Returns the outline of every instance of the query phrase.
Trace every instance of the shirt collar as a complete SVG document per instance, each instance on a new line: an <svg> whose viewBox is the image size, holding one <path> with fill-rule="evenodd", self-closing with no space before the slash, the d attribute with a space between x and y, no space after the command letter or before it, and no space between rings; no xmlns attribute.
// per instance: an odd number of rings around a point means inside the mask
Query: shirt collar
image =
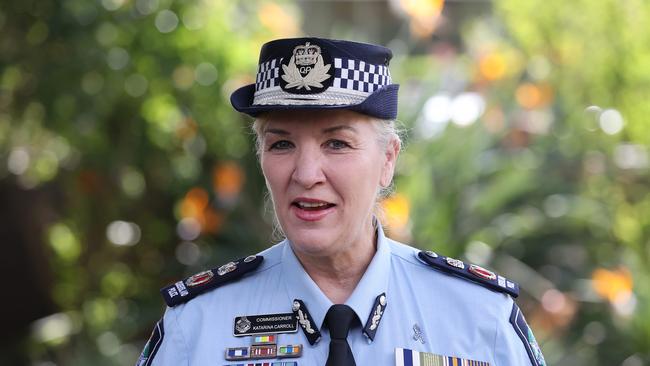
<svg viewBox="0 0 650 366"><path fill-rule="evenodd" d="M390 257L390 246L378 221L376 228L377 240L377 250L367 269L346 303L353 309L359 318L363 328L373 309L373 305L377 296L386 292L386 298L390 301L387 290L391 266ZM325 295L306 272L292 250L290 241L285 239L282 257L282 270L291 304L294 299L301 299L305 304L313 320L320 330L323 323L326 313L333 304Z"/></svg>

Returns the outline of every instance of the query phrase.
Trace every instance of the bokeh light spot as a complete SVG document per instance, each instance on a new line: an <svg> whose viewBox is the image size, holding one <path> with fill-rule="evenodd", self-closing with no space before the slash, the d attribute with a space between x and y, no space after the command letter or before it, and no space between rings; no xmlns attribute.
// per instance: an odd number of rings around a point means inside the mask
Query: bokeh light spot
<svg viewBox="0 0 650 366"><path fill-rule="evenodd" d="M548 289L543 295L541 301L543 308L547 311L551 313L561 313L564 309L567 304L566 296L558 290L554 289Z"/></svg>
<svg viewBox="0 0 650 366"><path fill-rule="evenodd" d="M89 95L95 95L99 93L103 88L104 84L104 80L103 76L99 73L94 71L84 74L81 83L82 90Z"/></svg>
<svg viewBox="0 0 650 366"><path fill-rule="evenodd" d="M178 261L182 264L190 266L196 264L200 258L201 254L200 247L199 249L198 245L192 242L182 242L177 246L175 254Z"/></svg>
<svg viewBox="0 0 650 366"><path fill-rule="evenodd" d="M95 33L95 37L97 41L101 44L105 46L109 46L113 44L117 40L118 36L118 31L117 27L113 24L109 22L103 22L97 29Z"/></svg>
<svg viewBox="0 0 650 366"><path fill-rule="evenodd" d="M625 267L614 270L610 270L602 268L596 269L592 274L592 286L598 295L612 303L624 302L632 296L633 282L631 272Z"/></svg>
<svg viewBox="0 0 650 366"><path fill-rule="evenodd" d="M96 339L96 343L99 350L104 356L112 356L118 353L120 345L120 341L116 334L110 331L108 331L100 334Z"/></svg>
<svg viewBox="0 0 650 366"><path fill-rule="evenodd" d="M507 66L505 57L498 53L490 53L480 59L479 64L479 69L481 74L485 79L490 80L497 80L502 78L505 74Z"/></svg>
<svg viewBox="0 0 650 366"><path fill-rule="evenodd" d="M183 13L182 18L183 23L186 28L193 31L198 30L204 27L204 19L205 17L197 7L193 7L188 9Z"/></svg>
<svg viewBox="0 0 650 366"><path fill-rule="evenodd" d="M396 193L385 199L381 203L386 221L387 226L392 230L405 230L409 221L410 213L410 202L407 197L402 194Z"/></svg>
<svg viewBox="0 0 650 366"><path fill-rule="evenodd" d="M213 171L212 181L213 183L213 188L221 202L227 205L232 205L237 199L242 188L245 176L244 177L244 172L238 164L232 161L222 163L216 166Z"/></svg>
<svg viewBox="0 0 650 366"><path fill-rule="evenodd" d="M128 196L133 198L138 197L142 195L146 188L146 183L144 177L141 172L131 167L124 168L120 177L120 185L124 193Z"/></svg>
<svg viewBox="0 0 650 366"><path fill-rule="evenodd" d="M601 128L606 134L613 135L618 133L622 130L624 125L624 121L622 116L620 112L614 109L607 109L602 112L600 116L599 123Z"/></svg>
<svg viewBox="0 0 650 366"><path fill-rule="evenodd" d="M141 231L138 225L134 223L125 221L118 220L110 223L107 227L106 231L106 235L109 241L114 244L120 246L128 246L137 244L139 242L141 235Z"/></svg>
<svg viewBox="0 0 650 366"><path fill-rule="evenodd" d="M17 147L12 149L8 157L7 162L7 167L10 172L16 175L21 175L26 172L29 167L30 161L30 156L27 149L23 147Z"/></svg>
<svg viewBox="0 0 650 366"><path fill-rule="evenodd" d="M135 2L135 6L138 12L139 12L143 15L147 15L151 14L157 10L159 5L159 1L157 0L136 0Z"/></svg>
<svg viewBox="0 0 650 366"><path fill-rule="evenodd" d="M588 344L593 345L597 345L601 343L605 340L606 336L606 330L604 326L601 322L596 321L592 321L586 325L583 331L583 340Z"/></svg>
<svg viewBox="0 0 650 366"><path fill-rule="evenodd" d="M195 79L200 85L208 86L214 83L217 79L217 70L212 64L208 63L200 63L195 70Z"/></svg>
<svg viewBox="0 0 650 366"><path fill-rule="evenodd" d="M454 98L451 105L451 116L452 122L459 126L464 127L472 124L483 114L485 107L485 102L483 98L480 94L472 92L466 92L468 93L463 93Z"/></svg>
<svg viewBox="0 0 650 366"><path fill-rule="evenodd" d="M451 118L451 99L448 95L442 94L431 96L424 104L422 113L424 117L420 120L419 129L422 137L426 139L432 138L443 132L448 123Z"/></svg>
<svg viewBox="0 0 650 366"><path fill-rule="evenodd" d="M32 325L32 336L38 341L44 343L54 342L67 337L72 333L73 329L72 321L68 315L64 313L56 313L35 321Z"/></svg>
<svg viewBox="0 0 650 366"><path fill-rule="evenodd" d="M563 195L555 194L550 196L545 199L543 204L544 212L550 217L554 218L558 218L563 216L567 214L569 210L569 203L567 199Z"/></svg>
<svg viewBox="0 0 650 366"><path fill-rule="evenodd" d="M177 234L182 240L189 241L195 240L200 235L202 227L199 221L193 217L185 217L178 222L177 227Z"/></svg>
<svg viewBox="0 0 650 366"><path fill-rule="evenodd" d="M134 97L138 97L143 95L147 91L148 85L148 81L143 75L139 74L131 74L125 81L125 90L130 96Z"/></svg>
<svg viewBox="0 0 650 366"><path fill-rule="evenodd" d="M114 11L119 9L126 1L127 0L101 0L101 3L104 8L110 11Z"/></svg>
<svg viewBox="0 0 650 366"><path fill-rule="evenodd" d="M169 33L173 31L177 28L179 21L178 17L173 11L165 9L159 12L156 17L155 21L155 25L158 30L162 33Z"/></svg>
<svg viewBox="0 0 650 366"><path fill-rule="evenodd" d="M186 90L190 88L193 84L195 79L194 70L190 67L186 65L183 65L176 68L173 72L172 77L175 87L182 90Z"/></svg>
<svg viewBox="0 0 650 366"><path fill-rule="evenodd" d="M644 146L635 144L619 144L614 151L614 160L617 166L622 169L638 169L640 170L648 168L648 151Z"/></svg>
<svg viewBox="0 0 650 366"><path fill-rule="evenodd" d="M465 256L470 262L475 263L479 265L487 265L491 260L493 255L493 251L491 247L487 244L481 241L473 241L468 244L465 252Z"/></svg>
<svg viewBox="0 0 650 366"><path fill-rule="evenodd" d="M81 246L79 241L71 229L66 225L62 223L58 223L51 226L48 231L49 241L57 256L66 261L73 261L77 259L81 252Z"/></svg>
<svg viewBox="0 0 650 366"><path fill-rule="evenodd" d="M118 47L114 47L109 50L107 57L107 62L109 67L114 70L119 70L124 68L128 63L130 58L128 53L125 49Z"/></svg>

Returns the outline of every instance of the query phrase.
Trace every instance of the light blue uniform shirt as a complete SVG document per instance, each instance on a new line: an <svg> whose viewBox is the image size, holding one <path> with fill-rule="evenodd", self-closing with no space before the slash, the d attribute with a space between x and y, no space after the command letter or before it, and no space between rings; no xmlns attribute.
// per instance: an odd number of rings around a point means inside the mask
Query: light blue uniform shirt
<svg viewBox="0 0 650 366"><path fill-rule="evenodd" d="M513 300L509 295L491 290L470 281L441 272L422 262L418 257L418 250L385 237L381 228L377 229L377 251L365 273L346 303L356 312L361 324L350 331L348 340L358 366L409 364L408 360L402 361L403 351L396 357L397 348L483 362L498 366L535 366L527 353L526 346L509 320L513 309ZM159 366L206 365L216 366L265 363L273 360L226 361L225 356L226 347L250 347L250 337L237 337L233 335L234 321L237 316L284 313L291 312L294 299L302 300L322 334L321 340L312 346L299 326L297 332L278 334L278 344L303 344L302 357L283 361L296 361L299 366L321 366L326 364L330 339L327 329L323 329L324 318L332 303L305 271L293 252L290 241L286 240L260 253L265 258L259 267L241 278L204 293L186 303L167 309L163 318L164 333L154 358L145 364ZM386 294L387 305L372 342L361 332L374 308L375 299L382 293Z"/></svg>

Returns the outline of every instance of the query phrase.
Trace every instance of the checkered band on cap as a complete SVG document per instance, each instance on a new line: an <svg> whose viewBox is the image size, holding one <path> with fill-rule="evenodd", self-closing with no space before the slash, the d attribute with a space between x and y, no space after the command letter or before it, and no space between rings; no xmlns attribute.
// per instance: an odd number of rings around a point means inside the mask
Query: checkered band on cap
<svg viewBox="0 0 650 366"><path fill-rule="evenodd" d="M255 86L257 91L274 87L279 85L279 69L282 59L282 58L278 59L274 59L263 63L259 65L256 80Z"/></svg>
<svg viewBox="0 0 650 366"><path fill-rule="evenodd" d="M329 88L320 93L296 95L285 91L280 87L280 68L282 59L274 59L260 64L257 76L253 105L351 105L361 103L372 93L383 87L391 84L391 78L388 66L372 64L359 60L344 58L334 58L332 67L334 80Z"/></svg>
<svg viewBox="0 0 650 366"><path fill-rule="evenodd" d="M335 78L332 87L371 93L383 86L391 84L390 73L388 67L384 65L377 65L371 64L361 61L350 59L334 58L335 74Z"/></svg>

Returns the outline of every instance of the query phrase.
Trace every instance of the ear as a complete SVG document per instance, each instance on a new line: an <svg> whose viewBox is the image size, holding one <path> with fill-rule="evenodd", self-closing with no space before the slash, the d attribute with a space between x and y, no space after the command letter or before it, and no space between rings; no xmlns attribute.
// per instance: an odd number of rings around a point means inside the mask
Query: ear
<svg viewBox="0 0 650 366"><path fill-rule="evenodd" d="M380 180L381 187L386 188L391 184L393 177L398 156L401 149L401 144L398 138L393 138L388 144L385 153L385 159Z"/></svg>

